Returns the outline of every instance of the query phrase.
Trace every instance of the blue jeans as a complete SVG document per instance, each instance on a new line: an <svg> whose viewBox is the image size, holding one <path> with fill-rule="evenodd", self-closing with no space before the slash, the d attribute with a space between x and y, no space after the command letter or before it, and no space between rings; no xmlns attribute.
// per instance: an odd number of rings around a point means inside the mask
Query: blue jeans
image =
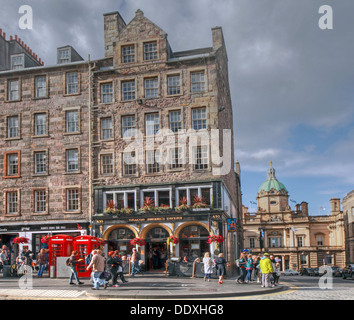
<svg viewBox="0 0 354 320"><path fill-rule="evenodd" d="M39 277L41 277L45 268L46 265L44 264L39 264L39 269L37 275Z"/></svg>
<svg viewBox="0 0 354 320"><path fill-rule="evenodd" d="M70 267L71 274L70 276L69 283L73 283L74 277L75 279L77 282L78 283L80 283L80 280L79 280L77 272L76 267Z"/></svg>
<svg viewBox="0 0 354 320"><path fill-rule="evenodd" d="M248 269L247 272L247 279L246 277L247 281L251 281L252 271L252 269Z"/></svg>
<svg viewBox="0 0 354 320"><path fill-rule="evenodd" d="M134 262L131 262L131 276L134 276L135 274L138 270L137 271L138 265L138 261Z"/></svg>
<svg viewBox="0 0 354 320"><path fill-rule="evenodd" d="M100 272L94 272L93 278L94 280L94 288L98 290L101 284L102 286L104 285L108 283L108 282L103 279L100 279L100 277L102 273L102 272L98 271Z"/></svg>

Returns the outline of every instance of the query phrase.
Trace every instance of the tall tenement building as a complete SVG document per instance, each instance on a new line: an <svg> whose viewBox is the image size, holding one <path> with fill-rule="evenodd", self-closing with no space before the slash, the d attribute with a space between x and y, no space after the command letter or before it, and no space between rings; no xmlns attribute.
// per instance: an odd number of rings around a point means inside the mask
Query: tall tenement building
<svg viewBox="0 0 354 320"><path fill-rule="evenodd" d="M123 255L132 252L131 238L143 238L146 244L138 249L148 269L152 269L152 251L159 248L162 257L186 257L191 261L209 251L214 255L223 251L229 261L233 261L243 242L241 214L240 165L234 159L233 121L228 72L228 59L221 26L211 29L212 46L174 53L168 41L166 32L145 17L140 9L127 25L118 12L104 14L105 58L85 62L71 46L58 48L57 64L52 66L23 66L18 69L7 67L0 74L1 134L1 150L3 179L1 179L3 206L0 224L1 243L9 245L13 236L22 235L30 238L30 246L38 252L41 236L49 232L75 235L83 231L102 238L106 241L105 250L119 249ZM228 232L227 223L228 218L237 218L237 232ZM210 235L223 235L223 243L207 243ZM180 242L174 246L166 240L172 235Z"/></svg>

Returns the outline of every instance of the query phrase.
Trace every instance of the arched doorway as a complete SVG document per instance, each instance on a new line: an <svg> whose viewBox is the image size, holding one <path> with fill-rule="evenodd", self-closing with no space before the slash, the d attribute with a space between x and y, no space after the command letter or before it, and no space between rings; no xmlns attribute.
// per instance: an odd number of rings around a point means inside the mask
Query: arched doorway
<svg viewBox="0 0 354 320"><path fill-rule="evenodd" d="M207 243L208 237L210 234L206 227L200 224L189 224L178 230L179 240L180 238L179 247L179 253L181 258L184 259L185 256L188 261L193 261L197 258L203 258L205 252L210 252L210 245Z"/></svg>
<svg viewBox="0 0 354 320"><path fill-rule="evenodd" d="M167 238L170 234L165 228L158 226L150 229L146 234L145 238L146 246L145 248L146 252L145 259L146 269L149 271L165 271L165 264L168 257Z"/></svg>
<svg viewBox="0 0 354 320"><path fill-rule="evenodd" d="M108 251L119 250L122 257L127 256L125 255L130 255L134 246L130 245L130 240L134 238L137 235L131 229L123 226L119 226L121 227L117 227L110 231L110 233L105 237L108 245Z"/></svg>

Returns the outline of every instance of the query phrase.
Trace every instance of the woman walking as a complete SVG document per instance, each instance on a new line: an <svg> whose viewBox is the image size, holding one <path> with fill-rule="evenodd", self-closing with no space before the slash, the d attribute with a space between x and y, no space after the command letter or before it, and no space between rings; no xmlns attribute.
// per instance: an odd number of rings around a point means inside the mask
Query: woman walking
<svg viewBox="0 0 354 320"><path fill-rule="evenodd" d="M117 284L118 272L118 263L116 259L116 254L114 251L110 251L108 254L108 258L106 261L106 270L109 274L107 278L105 279L108 283L111 278L112 278L112 287L119 287L118 282Z"/></svg>
<svg viewBox="0 0 354 320"><path fill-rule="evenodd" d="M216 269L216 273L219 277L219 279L218 283L221 284L223 283L223 278L226 273L226 265L227 263L224 257L224 254L222 253L221 252L215 260Z"/></svg>
<svg viewBox="0 0 354 320"><path fill-rule="evenodd" d="M252 271L254 267L252 256L252 254L250 254L247 256L248 260L247 258L246 268L247 274L246 283L252 282L251 281Z"/></svg>
<svg viewBox="0 0 354 320"><path fill-rule="evenodd" d="M44 269L45 269L48 259L46 252L46 249L42 248L38 254L36 258L36 262L37 262L39 269L38 268L37 278L42 277Z"/></svg>
<svg viewBox="0 0 354 320"><path fill-rule="evenodd" d="M204 281L208 280L209 283L211 280L211 275L213 271L213 269L214 263L210 256L210 253L208 252L206 252L203 259L204 268L204 272L205 276L204 277Z"/></svg>
<svg viewBox="0 0 354 320"><path fill-rule="evenodd" d="M240 275L239 276L235 281L237 282L235 283L244 283L246 275L246 258L245 260L246 254L243 252L241 252L239 260Z"/></svg>

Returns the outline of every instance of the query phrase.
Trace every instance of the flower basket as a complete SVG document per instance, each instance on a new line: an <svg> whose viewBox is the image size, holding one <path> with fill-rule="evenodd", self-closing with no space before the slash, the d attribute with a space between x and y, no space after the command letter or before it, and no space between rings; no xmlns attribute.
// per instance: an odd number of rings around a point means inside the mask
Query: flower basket
<svg viewBox="0 0 354 320"><path fill-rule="evenodd" d="M180 205L175 208L176 211L178 212L187 211L190 207L188 206L188 202L186 197L183 197L180 201Z"/></svg>
<svg viewBox="0 0 354 320"><path fill-rule="evenodd" d="M140 238L133 238L132 240L131 238L130 244L133 245L144 246L145 244L145 240Z"/></svg>
<svg viewBox="0 0 354 320"><path fill-rule="evenodd" d="M202 198L198 196L195 196L193 200L193 204L192 207L195 208L206 208L209 206L204 202L206 201Z"/></svg>
<svg viewBox="0 0 354 320"><path fill-rule="evenodd" d="M167 213L170 209L171 208L167 205L163 204L159 207L157 207L157 212L162 213Z"/></svg>
<svg viewBox="0 0 354 320"><path fill-rule="evenodd" d="M173 236L171 236L167 238L167 244L168 246L171 242L173 245L177 245L179 242L178 238Z"/></svg>
<svg viewBox="0 0 354 320"><path fill-rule="evenodd" d="M122 214L126 214L129 215L133 213L134 211L134 209L127 207L126 207L120 210L121 215Z"/></svg>
<svg viewBox="0 0 354 320"><path fill-rule="evenodd" d="M215 243L219 244L223 242L224 240L223 236L221 235L215 235L213 236L208 236L207 244L208 242L208 244Z"/></svg>
<svg viewBox="0 0 354 320"><path fill-rule="evenodd" d="M13 244L22 244L29 243L29 239L25 237L17 237L13 239Z"/></svg>
<svg viewBox="0 0 354 320"><path fill-rule="evenodd" d="M106 243L106 241L101 238L97 238L98 245L101 246L105 245Z"/></svg>
<svg viewBox="0 0 354 320"><path fill-rule="evenodd" d="M47 244L50 237L51 237L48 233L48 235L44 236L41 237L41 243L43 244Z"/></svg>

